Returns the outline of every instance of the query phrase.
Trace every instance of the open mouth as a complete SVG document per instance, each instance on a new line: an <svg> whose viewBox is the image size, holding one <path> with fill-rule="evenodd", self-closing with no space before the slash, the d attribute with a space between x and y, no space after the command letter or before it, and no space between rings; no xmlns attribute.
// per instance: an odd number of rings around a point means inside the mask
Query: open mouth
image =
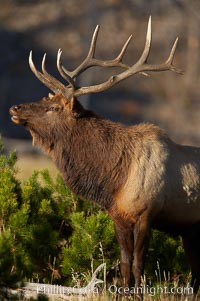
<svg viewBox="0 0 200 301"><path fill-rule="evenodd" d="M14 115L11 117L12 122L16 123L14 124L19 124L26 125L26 120L19 117L20 116Z"/></svg>
<svg viewBox="0 0 200 301"><path fill-rule="evenodd" d="M25 125L26 124L26 120L22 118L19 118L21 117L17 114L16 114L15 110L11 108L10 111L11 118L12 122L14 122L16 124L21 124Z"/></svg>
<svg viewBox="0 0 200 301"><path fill-rule="evenodd" d="M20 120L18 116L17 115L13 115L11 118L11 119L14 123L19 124L20 122Z"/></svg>

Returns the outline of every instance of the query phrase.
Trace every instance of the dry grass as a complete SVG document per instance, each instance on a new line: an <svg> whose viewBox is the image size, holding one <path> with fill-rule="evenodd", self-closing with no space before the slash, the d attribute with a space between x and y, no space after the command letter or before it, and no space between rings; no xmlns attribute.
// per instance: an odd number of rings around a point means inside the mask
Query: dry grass
<svg viewBox="0 0 200 301"><path fill-rule="evenodd" d="M11 151L15 150L17 154L17 159L18 157L16 164L17 172L16 177L21 181L26 180L32 175L34 170L40 171L47 168L49 170L50 174L53 178L58 174L58 170L53 162L50 157L44 154L36 147L32 146L32 141L30 140L11 139L4 137L3 138L3 143L5 152L8 153Z"/></svg>
<svg viewBox="0 0 200 301"><path fill-rule="evenodd" d="M51 159L46 156L38 154L21 154L23 155L18 155L18 158L16 166L18 171L17 176L18 179L22 180L22 181L27 179L32 175L34 170L40 171L46 168L49 170L50 175L54 178L58 173L58 171L55 165L52 161Z"/></svg>

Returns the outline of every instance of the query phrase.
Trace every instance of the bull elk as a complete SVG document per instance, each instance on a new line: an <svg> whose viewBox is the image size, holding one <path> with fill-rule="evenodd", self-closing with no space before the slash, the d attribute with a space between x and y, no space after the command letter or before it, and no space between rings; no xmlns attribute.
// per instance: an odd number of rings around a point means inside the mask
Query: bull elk
<svg viewBox="0 0 200 301"><path fill-rule="evenodd" d="M66 81L65 85L47 72L45 65L46 53L43 57L41 71L37 70L32 59L32 52L30 52L29 61L30 67L35 76L54 93L36 102L17 105L10 108L13 123L24 125L33 138L33 144L39 146L42 150L50 155L62 174L67 185L75 194L94 201L107 211L114 223L116 234L120 248L120 268L124 286L129 286L132 264L136 287L140 286L144 265L144 259L147 248L151 227L165 231L182 235L184 249L192 270L192 285L196 294L200 283L200 245L199 241L200 231L200 148L178 145L171 140L162 129L152 124L140 124L133 126L127 126L107 120L84 108L76 98L81 95L100 92L110 88L125 79L138 73L145 75L147 71L165 71L170 70L181 74L181 70L172 65L178 39L176 39L167 60L161 64L149 64L147 60L149 55L151 43L151 17L148 24L145 46L142 54L138 61L130 67L122 62L124 54L131 39L130 36L115 59L106 61L95 58L95 52L99 26L95 29L87 56L75 70L71 71L67 70L61 62L61 50L58 51L57 60L57 67L60 74ZM105 82L91 86L79 87L75 80L82 72L93 66L121 68L121 72L112 76Z"/></svg>

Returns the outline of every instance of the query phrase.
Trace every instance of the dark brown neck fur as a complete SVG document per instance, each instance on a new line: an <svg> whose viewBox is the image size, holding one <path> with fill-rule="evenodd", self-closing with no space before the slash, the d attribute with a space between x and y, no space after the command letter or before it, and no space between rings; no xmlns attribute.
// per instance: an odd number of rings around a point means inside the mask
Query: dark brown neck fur
<svg viewBox="0 0 200 301"><path fill-rule="evenodd" d="M56 156L55 161L58 167L64 176L67 185L77 194L88 199L94 200L107 210L112 204L112 198L117 190L126 180L128 167L129 167L131 160L129 153L125 151L126 146L124 142L121 141L121 136L123 136L123 132L121 128L115 126L110 122L94 117L86 120L84 118L77 120L77 125L72 131L68 141L69 146L68 149L63 149L60 157ZM58 155L58 150L54 152Z"/></svg>
<svg viewBox="0 0 200 301"><path fill-rule="evenodd" d="M96 201L102 207L107 209L112 205L113 197L118 188L126 182L131 159L131 145L129 139L129 135L124 130L124 126L101 118L92 113L88 112L87 116L76 119L72 128L67 128L67 123L62 123L62 128L56 129L56 134L50 133L49 137L45 136L45 140L36 138L36 144L41 147L50 154L64 178L66 183L74 193L85 198Z"/></svg>

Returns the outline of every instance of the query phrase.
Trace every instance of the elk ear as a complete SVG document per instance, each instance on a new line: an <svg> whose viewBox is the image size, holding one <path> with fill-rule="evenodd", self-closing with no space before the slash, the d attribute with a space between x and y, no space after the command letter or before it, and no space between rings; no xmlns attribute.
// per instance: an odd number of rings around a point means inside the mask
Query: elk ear
<svg viewBox="0 0 200 301"><path fill-rule="evenodd" d="M64 96L66 97L61 96L61 99L63 103L64 107L66 107L68 110L73 111L74 105L74 96L69 97L71 98Z"/></svg>
<svg viewBox="0 0 200 301"><path fill-rule="evenodd" d="M49 93L48 96L49 99L51 99L56 95L54 95L51 93Z"/></svg>
<svg viewBox="0 0 200 301"><path fill-rule="evenodd" d="M69 103L69 107L70 111L72 111L73 112L75 104L75 97L72 95L70 98Z"/></svg>
<svg viewBox="0 0 200 301"><path fill-rule="evenodd" d="M82 116L84 112L84 108L83 107L76 98L77 97L72 96L69 101L69 99L68 98L68 102L65 104L67 108L71 113L73 116L77 118L78 117Z"/></svg>

